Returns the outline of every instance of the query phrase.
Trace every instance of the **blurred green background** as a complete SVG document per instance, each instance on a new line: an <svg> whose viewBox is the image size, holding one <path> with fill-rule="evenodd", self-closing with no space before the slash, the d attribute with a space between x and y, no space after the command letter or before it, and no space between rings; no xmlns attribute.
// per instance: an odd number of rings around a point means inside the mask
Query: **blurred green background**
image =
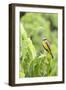
<svg viewBox="0 0 66 90"><path fill-rule="evenodd" d="M52 76L56 76L58 71L57 72L58 68L58 65L57 67L58 61L58 50L57 52L58 46L58 14L54 13L55 14L51 13L26 13L20 12L20 38L19 37L20 42L19 47L20 45L20 63L19 67L20 65L19 76L20 78L25 77L39 77ZM45 36L48 40L50 42L51 50L53 54L54 58L52 60L52 58L44 49L42 45L42 37Z"/></svg>

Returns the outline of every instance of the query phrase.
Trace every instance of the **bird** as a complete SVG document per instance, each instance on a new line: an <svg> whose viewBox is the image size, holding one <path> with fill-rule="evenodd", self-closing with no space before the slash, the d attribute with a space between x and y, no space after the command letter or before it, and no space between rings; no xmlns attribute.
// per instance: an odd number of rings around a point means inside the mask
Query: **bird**
<svg viewBox="0 0 66 90"><path fill-rule="evenodd" d="M52 54L49 42L44 36L42 39L42 44L45 50L50 54L52 58L54 58L53 54Z"/></svg>

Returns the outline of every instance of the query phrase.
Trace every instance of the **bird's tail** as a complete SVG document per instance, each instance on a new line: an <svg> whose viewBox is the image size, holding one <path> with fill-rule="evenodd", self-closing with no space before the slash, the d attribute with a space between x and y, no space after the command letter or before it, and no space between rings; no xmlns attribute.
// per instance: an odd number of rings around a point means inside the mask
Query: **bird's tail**
<svg viewBox="0 0 66 90"><path fill-rule="evenodd" d="M54 58L53 54L52 53L51 51L50 53L52 58Z"/></svg>

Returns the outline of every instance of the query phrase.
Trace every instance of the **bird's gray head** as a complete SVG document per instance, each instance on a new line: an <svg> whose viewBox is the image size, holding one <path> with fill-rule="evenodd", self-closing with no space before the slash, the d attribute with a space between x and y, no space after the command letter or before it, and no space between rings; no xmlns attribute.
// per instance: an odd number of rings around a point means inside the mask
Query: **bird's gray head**
<svg viewBox="0 0 66 90"><path fill-rule="evenodd" d="M42 40L47 40L45 36L42 36Z"/></svg>

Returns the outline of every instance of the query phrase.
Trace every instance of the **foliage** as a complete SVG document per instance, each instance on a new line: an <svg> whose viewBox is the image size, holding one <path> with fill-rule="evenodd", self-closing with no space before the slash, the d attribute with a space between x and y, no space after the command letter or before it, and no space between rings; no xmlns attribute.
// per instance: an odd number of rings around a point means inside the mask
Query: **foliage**
<svg viewBox="0 0 66 90"><path fill-rule="evenodd" d="M58 38L57 34L58 28L58 16L57 14L53 14L37 13L26 13L24 16L20 17L20 71L19 76L22 77L36 77L49 76L53 76L57 75L57 61L58 57L57 53L58 54L57 50L58 46L57 44L58 44L57 40ZM44 49L42 45L42 37L45 36L48 40L50 42L51 50L53 54L54 57L53 60L49 53L47 53Z"/></svg>

